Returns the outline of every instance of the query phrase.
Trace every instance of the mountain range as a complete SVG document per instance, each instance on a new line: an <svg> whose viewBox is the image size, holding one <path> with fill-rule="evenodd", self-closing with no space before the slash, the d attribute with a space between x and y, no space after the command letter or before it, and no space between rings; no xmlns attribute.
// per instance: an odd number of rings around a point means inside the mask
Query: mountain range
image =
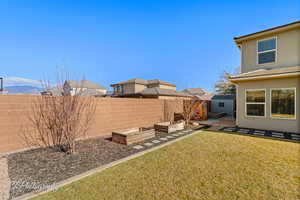
<svg viewBox="0 0 300 200"><path fill-rule="evenodd" d="M39 94L42 90L42 85L40 81L29 79L17 77L4 77L3 80L4 90L8 92L8 94Z"/></svg>

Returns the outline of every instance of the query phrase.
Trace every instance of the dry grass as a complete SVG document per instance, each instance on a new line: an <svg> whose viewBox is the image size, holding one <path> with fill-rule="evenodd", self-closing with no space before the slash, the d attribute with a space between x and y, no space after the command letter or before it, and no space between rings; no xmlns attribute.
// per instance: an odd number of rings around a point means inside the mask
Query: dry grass
<svg viewBox="0 0 300 200"><path fill-rule="evenodd" d="M107 200L132 199L147 199L168 200L201 199L206 200L217 199L226 199L230 200L239 199L264 199L268 200L275 199L300 199L300 144L253 137L211 132L203 132L166 147L98 173L74 183L61 188L57 191L48 193L37 198L38 199L103 199Z"/></svg>

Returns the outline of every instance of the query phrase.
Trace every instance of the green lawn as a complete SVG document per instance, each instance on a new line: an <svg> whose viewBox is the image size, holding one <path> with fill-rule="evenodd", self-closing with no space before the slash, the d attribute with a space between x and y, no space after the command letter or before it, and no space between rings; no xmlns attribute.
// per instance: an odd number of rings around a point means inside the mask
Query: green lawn
<svg viewBox="0 0 300 200"><path fill-rule="evenodd" d="M61 188L59 190L45 194L36 199L59 199L63 200L72 199L91 199L120 200L124 199L145 200L187 200L200 199L215 200L226 199L230 200L239 199L264 199L268 200L275 199L300 199L300 144L246 136L212 132L205 131L165 147L98 173L74 183Z"/></svg>

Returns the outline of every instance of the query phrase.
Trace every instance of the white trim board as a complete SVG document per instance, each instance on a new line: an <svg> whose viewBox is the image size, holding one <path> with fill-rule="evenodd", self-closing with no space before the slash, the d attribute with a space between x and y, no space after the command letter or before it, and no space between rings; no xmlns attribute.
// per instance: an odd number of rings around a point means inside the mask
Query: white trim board
<svg viewBox="0 0 300 200"><path fill-rule="evenodd" d="M267 100L266 93L266 88L261 88L263 89L245 89L245 101L244 103L245 107L244 111L245 110L244 116L246 117L244 118L266 118L267 114L266 116L266 98ZM247 103L247 91L264 91L265 93L265 100L264 104L263 102L257 102ZM248 116L247 113L247 105L250 104L259 104L259 105L263 104L264 106L264 116Z"/></svg>

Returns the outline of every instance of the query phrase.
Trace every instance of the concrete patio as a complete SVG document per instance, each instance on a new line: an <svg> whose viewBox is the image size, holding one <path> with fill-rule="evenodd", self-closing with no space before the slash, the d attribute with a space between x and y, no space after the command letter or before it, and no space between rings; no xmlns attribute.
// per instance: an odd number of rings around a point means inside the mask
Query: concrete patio
<svg viewBox="0 0 300 200"><path fill-rule="evenodd" d="M219 126L226 127L231 127L236 125L236 123L235 118L234 118L230 116L225 116L217 119L213 118L207 119L209 120L197 121L197 122L203 125L205 125L215 127L221 127Z"/></svg>

